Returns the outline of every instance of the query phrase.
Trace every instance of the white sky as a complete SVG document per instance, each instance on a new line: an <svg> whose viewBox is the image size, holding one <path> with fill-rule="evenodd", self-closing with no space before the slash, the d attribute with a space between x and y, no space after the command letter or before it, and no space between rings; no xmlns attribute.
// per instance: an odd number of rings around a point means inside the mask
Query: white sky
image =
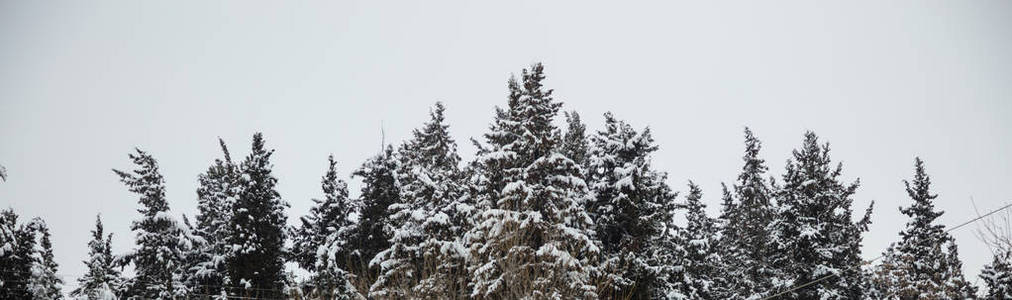
<svg viewBox="0 0 1012 300"><path fill-rule="evenodd" d="M877 200L871 232L866 235L865 258L875 257L896 238L905 221L896 208L909 203L900 180L911 177L915 154L924 158L940 197L936 205L947 212L939 221L952 225L975 216L969 199L985 210L1011 201L1012 153L1012 1L850 1L832 4L807 1L768 3L714 1L663 4L625 1L621 6L580 2L501 1L385 2L252 2L22 1L0 0L0 163L8 168L10 179L0 185L0 207L12 207L24 217L41 216L52 226L56 258L71 287L81 273L95 214L102 213L108 230L115 232L114 251L123 252L133 246L128 223L137 217L135 200L109 168L132 168L126 155L135 145L151 152L160 161L172 209L178 213L194 214L196 178L219 154L216 137L225 138L237 158L247 154L252 133L263 130L268 146L278 149L273 160L281 194L291 204L290 221L305 213L318 190L328 153L335 154L345 175L379 149L381 123L388 141L399 141L427 118L427 108L439 99L446 103L448 120L465 159L474 155L468 138L485 132L495 105L505 105L505 78L536 61L543 61L557 98L580 112L594 131L607 110L639 127L650 125L660 146L654 165L670 173L670 183L680 191L689 178L702 185L712 212L717 212L720 181L732 182L741 167L742 126L750 125L765 144L763 154L778 177L791 150L800 144L804 130L814 130L833 145L833 159L844 162L844 177L863 182L856 196L857 211ZM979 269L991 256L969 228L955 232L968 275L975 281Z"/></svg>

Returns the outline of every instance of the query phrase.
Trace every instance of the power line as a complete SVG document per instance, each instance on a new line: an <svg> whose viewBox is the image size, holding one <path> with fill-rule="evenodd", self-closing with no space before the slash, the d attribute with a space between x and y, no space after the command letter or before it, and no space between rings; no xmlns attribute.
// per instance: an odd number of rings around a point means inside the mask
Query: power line
<svg viewBox="0 0 1012 300"><path fill-rule="evenodd" d="M769 300L783 295L823 281L833 277L838 276L839 273L834 273L832 274L826 275L815 280L796 286L784 291L761 299L762 300ZM1012 207L1012 203L1011 203L982 215L962 223L946 230L945 233L949 233L964 226L968 225L993 214L1006 209ZM886 255L884 253L862 264L864 265L868 265Z"/></svg>

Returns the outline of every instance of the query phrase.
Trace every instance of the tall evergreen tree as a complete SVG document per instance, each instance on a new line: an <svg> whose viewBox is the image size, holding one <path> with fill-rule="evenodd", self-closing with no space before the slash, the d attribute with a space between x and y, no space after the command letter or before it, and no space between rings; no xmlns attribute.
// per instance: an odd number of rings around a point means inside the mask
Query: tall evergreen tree
<svg viewBox="0 0 1012 300"><path fill-rule="evenodd" d="M104 236L104 228L100 216L96 216L96 227L92 232L92 240L88 242L89 254L89 258L84 262L87 267L87 271L82 277L78 278L78 287L72 291L70 295L76 298L82 298L90 300L102 300L112 298L119 294L122 288L123 282L120 272L114 262L114 258L111 249L112 232Z"/></svg>
<svg viewBox="0 0 1012 300"><path fill-rule="evenodd" d="M31 256L35 246L35 232L34 227L23 224L19 226L18 221L18 216L11 208L0 212L0 269L0 298L7 299L30 299L31 294L27 286L31 278L33 261Z"/></svg>
<svg viewBox="0 0 1012 300"><path fill-rule="evenodd" d="M651 266L651 274L657 276L649 281L654 284L649 295L651 299L684 299L688 297L686 293L688 280L687 265L690 263L686 261L689 249L685 248L686 242L683 235L685 228L678 226L675 217L677 211L685 206L675 203L672 198L672 202L666 204L657 211L662 214L663 230L660 235L652 238L649 245L646 249L646 265Z"/></svg>
<svg viewBox="0 0 1012 300"><path fill-rule="evenodd" d="M227 256L226 267L230 279L239 286L257 291L259 295L266 297L279 297L286 284L286 278L283 272L286 233L284 229L287 221L285 210L289 205L281 199L276 189L277 180L273 175L270 159L274 150L267 150L261 132L253 135L252 151L241 164L241 177L239 181L240 188L230 220L230 233L227 240L231 250Z"/></svg>
<svg viewBox="0 0 1012 300"><path fill-rule="evenodd" d="M1012 252L996 253L991 264L985 265L979 277L984 281L985 288L983 298L990 300L1012 299Z"/></svg>
<svg viewBox="0 0 1012 300"><path fill-rule="evenodd" d="M131 229L135 232L137 248L121 257L120 264L134 264L135 277L128 281L127 297L144 299L182 297L188 292L183 282L185 253L189 250L184 238L186 234L169 212L169 207L165 197L164 179L160 173L155 159L150 154L136 148L136 154L129 154L129 157L138 168L131 172L113 170L130 191L139 195L141 219L132 222Z"/></svg>
<svg viewBox="0 0 1012 300"><path fill-rule="evenodd" d="M965 279L963 272L963 267L961 259L959 258L958 249L954 239L950 239L945 245L948 255L946 260L946 264L949 269L943 276L949 279L945 282L949 290L953 290L955 295L969 299L975 297L978 290L976 286Z"/></svg>
<svg viewBox="0 0 1012 300"><path fill-rule="evenodd" d="M324 199L313 199L314 205L307 216L302 217L300 226L293 229L293 258L300 266L311 272L310 289L315 293L321 295L344 295L350 297L356 293L350 286L346 271L347 257L347 246L355 225L351 218L358 204L348 197L347 184L338 177L335 160L332 154L328 158L328 168L321 180L321 185L324 195Z"/></svg>
<svg viewBox="0 0 1012 300"><path fill-rule="evenodd" d="M777 255L772 257L770 265L777 268L773 282L774 292L783 291L827 277L819 282L802 287L781 296L782 299L858 299L863 297L866 287L861 266L860 250L862 239L861 234L867 230L871 209L866 210L864 217L856 222L852 221L852 196L860 183L845 184L841 182L842 164L833 167L830 158L828 144L820 145L814 132L807 132L801 149L793 151L793 158L788 160L782 186L778 192L778 207L774 221L770 224L773 249Z"/></svg>
<svg viewBox="0 0 1012 300"><path fill-rule="evenodd" d="M913 203L908 207L900 208L901 212L910 217L905 229L900 232L901 240L890 247L884 255L883 263L878 266L874 280L874 289L883 296L892 299L940 299L973 298L975 291L971 284L965 280L962 274L962 264L959 260L953 238L945 230L944 226L934 221L944 213L936 210L933 202L937 198L937 194L932 194L930 190L931 179L925 172L923 161L918 157L915 161L915 174L912 182L905 180L906 190Z"/></svg>
<svg viewBox="0 0 1012 300"><path fill-rule="evenodd" d="M413 139L405 143L399 150L400 163L396 174L400 187L400 202L390 206L392 223L396 228L390 240L390 247L378 254L372 261L381 272L369 295L380 298L388 297L399 298L409 297L428 298L467 298L467 283L464 265L467 254L460 239L466 229L468 212L471 208L470 204L462 200L461 175L459 168L460 159L456 151L456 144L450 136L444 117L445 106L438 102L430 113L431 120L413 132Z"/></svg>
<svg viewBox="0 0 1012 300"><path fill-rule="evenodd" d="M586 126L581 120L580 115L575 111L565 113L567 129L563 138L562 148L560 152L564 155L570 158L580 166L585 166L589 150L589 143L586 134Z"/></svg>
<svg viewBox="0 0 1012 300"><path fill-rule="evenodd" d="M725 195L724 225L722 229L723 242L721 255L726 267L723 272L727 281L726 290L730 293L729 297L742 298L768 291L771 287L769 279L774 277L773 270L770 266L770 257L776 254L771 250L767 225L773 220L774 209L773 204L772 179L765 178L768 168L759 154L762 147L761 142L747 126L744 131L745 149L743 158L744 164L737 180Z"/></svg>
<svg viewBox="0 0 1012 300"><path fill-rule="evenodd" d="M365 162L353 175L362 179L360 202L362 206L359 216L359 220L349 245L348 270L355 276L356 286L360 291L368 291L373 283L379 270L369 267L369 262L380 252L388 248L393 229L390 225L390 218L389 207L399 202L399 186L395 174L398 163L397 158L391 146L386 146L383 151Z"/></svg>
<svg viewBox="0 0 1012 300"><path fill-rule="evenodd" d="M605 128L591 137L591 148L588 160L590 187L596 197L587 205L591 216L596 222L597 236L601 241L608 278L600 296L616 298L648 299L662 283L655 272L659 266L650 265L652 251L648 251L656 239L665 231L666 208L670 210L676 196L665 183L666 174L653 169L650 164L651 154L659 148L655 144L648 128L638 134L630 125L618 120L610 113L605 113Z"/></svg>
<svg viewBox="0 0 1012 300"><path fill-rule="evenodd" d="M7 209L0 212L0 266L2 266L0 274L0 296L4 296L5 298L12 297L13 285L21 278L17 278L18 274L15 269L17 259L14 254L18 244L17 237L17 216L12 209Z"/></svg>
<svg viewBox="0 0 1012 300"><path fill-rule="evenodd" d="M681 249L685 252L682 262L681 294L690 299L723 299L720 290L723 283L721 279L721 258L718 252L719 242L718 235L717 220L708 216L705 211L706 205L701 201L702 191L698 186L690 181L688 194L685 204L687 225L683 229L678 231L679 235L679 240L682 244Z"/></svg>
<svg viewBox="0 0 1012 300"><path fill-rule="evenodd" d="M478 204L481 211L473 228L467 234L472 259L469 267L473 288L471 296L479 299L564 298L593 298L597 297L592 277L598 273L596 267L599 248L594 238L590 219L582 206L590 199L580 166L557 150L559 138L552 122L562 104L552 99L552 91L543 87L544 74L542 64L536 64L523 72L521 82L512 77L509 82L508 109L497 109L497 115L485 137L487 145L479 147L476 175L480 191Z"/></svg>
<svg viewBox="0 0 1012 300"><path fill-rule="evenodd" d="M31 277L29 281L28 289L33 295L33 299L48 300L62 299L63 296L62 291L63 280L57 275L58 269L58 265L54 260L51 239L49 229L45 222L39 218L35 218L30 226L34 226L36 234L35 248L32 254L32 260Z"/></svg>
<svg viewBox="0 0 1012 300"><path fill-rule="evenodd" d="M221 287L232 284L225 265L229 251L228 239L231 234L229 225L235 203L241 187L239 184L240 174L239 166L232 161L230 154L223 140L219 139L219 144L223 153L223 158L216 159L206 172L198 176L197 201L198 212L196 216L196 224L193 234L201 239L200 247L196 247L190 257L192 262L188 268L191 274L188 283L192 288L208 293L220 294L225 291Z"/></svg>

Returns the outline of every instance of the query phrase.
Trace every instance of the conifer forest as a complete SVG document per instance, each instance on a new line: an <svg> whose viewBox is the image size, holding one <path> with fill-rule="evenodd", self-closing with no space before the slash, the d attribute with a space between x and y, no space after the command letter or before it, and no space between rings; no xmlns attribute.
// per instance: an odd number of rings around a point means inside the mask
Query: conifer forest
<svg viewBox="0 0 1012 300"><path fill-rule="evenodd" d="M800 132L792 153L764 153L761 133L742 128L740 172L720 190L703 191L694 181L674 182L651 164L658 146L650 128L636 128L615 114L605 113L603 128L587 128L578 111L568 111L545 83L545 66L536 62L506 81L506 99L491 112L486 133L469 141L455 141L445 116L454 110L436 101L407 140L390 143L365 161L347 161L338 156L320 157L320 187L308 213L288 210L290 202L311 200L287 198L278 192L272 161L274 151L291 151L260 133L252 133L252 144L241 151L219 139L220 154L198 178L197 215L177 215L169 205L157 155L142 148L123 149L133 167L109 171L135 197L136 211L128 236L105 232L101 215L94 217L94 227L79 233L89 235L87 272L77 278L62 278L46 221L7 208L0 215L0 299L753 299L1012 299L1012 248L1002 248L976 279L964 275L957 245L934 203L930 163L911 156L909 177L899 186L909 197L899 209L908 220L888 249L880 253L862 253L863 239L873 214L893 207L856 207L853 195L862 187L832 155L829 143L813 132ZM783 174L773 174L767 165L767 158L788 159ZM133 249L113 251L112 239L132 239ZM474 147L475 159L465 161L458 153L459 147ZM350 175L337 172L338 164L359 166ZM349 191L348 178L362 181L360 191ZM708 213L705 202L720 203L719 214ZM63 291L72 280L76 289Z"/></svg>

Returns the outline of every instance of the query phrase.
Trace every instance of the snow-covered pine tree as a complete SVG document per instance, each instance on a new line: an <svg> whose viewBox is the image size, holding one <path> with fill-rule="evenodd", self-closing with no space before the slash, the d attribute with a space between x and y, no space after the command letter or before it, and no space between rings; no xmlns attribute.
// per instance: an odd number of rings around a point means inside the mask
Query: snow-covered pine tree
<svg viewBox="0 0 1012 300"><path fill-rule="evenodd" d="M6 298L13 297L12 292L15 290L14 285L21 279L17 278L20 274L15 270L18 264L17 259L14 254L18 244L17 237L17 216L12 209L7 209L0 212L0 295Z"/></svg>
<svg viewBox="0 0 1012 300"><path fill-rule="evenodd" d="M30 299L31 294L27 288L31 278L33 261L32 260L32 251L35 247L35 235L34 228L23 224L19 226L18 221L18 216L11 208L0 212L0 299Z"/></svg>
<svg viewBox="0 0 1012 300"><path fill-rule="evenodd" d="M438 101L430 112L431 119L420 128L413 131L413 138L402 145L399 151L400 164L396 174L400 189L400 202L390 206L392 225L396 226L390 241L391 246L377 255L371 263L380 269L380 275L370 290L370 296L378 298L431 298L462 299L468 297L465 261L468 254L460 239L466 229L467 217L472 205L462 200L461 173L459 169L460 158L456 150L456 144L449 135L444 116L445 107Z"/></svg>
<svg viewBox="0 0 1012 300"><path fill-rule="evenodd" d="M649 265L652 243L664 233L667 214L676 195L665 182L666 173L654 170L651 166L651 154L658 149L648 128L639 133L626 123L618 120L610 113L605 113L605 128L589 138L591 146L588 159L590 188L596 198L587 203L588 210L596 225L596 235L601 241L605 264L605 272L608 276L605 285L599 292L601 297L618 298L646 299L655 294L654 290L663 285L654 271L661 266Z"/></svg>
<svg viewBox="0 0 1012 300"><path fill-rule="evenodd" d="M722 272L727 283L724 287L729 297L744 298L770 290L771 286L769 279L774 277L770 265L770 257L777 254L770 249L769 234L766 227L772 220L774 214L772 184L772 180L765 177L768 169L764 160L759 156L762 146L761 142L747 126L744 130L745 148L743 159L744 164L737 180L725 194L725 209L722 230L723 242L721 248L721 255L726 267Z"/></svg>
<svg viewBox="0 0 1012 300"><path fill-rule="evenodd" d="M989 300L993 300L1012 299L1012 252L996 253L991 264L985 265L981 272L980 277L984 282L985 289L982 298Z"/></svg>
<svg viewBox="0 0 1012 300"><path fill-rule="evenodd" d="M743 299L746 295L740 295L735 292L735 286L755 286L756 284L749 278L740 277L744 273L741 267L737 267L732 263L743 251L738 249L738 242L735 237L730 236L728 229L732 221L737 219L738 208L731 190L725 183L721 183L722 192L721 209L716 221L716 226L719 232L716 251L719 258L720 275L718 278L722 284L714 292L721 297L725 299Z"/></svg>
<svg viewBox="0 0 1012 300"><path fill-rule="evenodd" d="M50 233L45 221L40 218L34 218L31 224L35 229L35 246L32 252L32 258L31 277L29 281L28 288L29 292L33 295L33 299L48 300L62 299L63 296L62 291L63 280L57 275L58 269L58 265L54 260Z"/></svg>
<svg viewBox="0 0 1012 300"><path fill-rule="evenodd" d="M721 291L723 283L722 276L721 260L718 250L719 245L717 220L708 216L705 211L706 205L701 201L702 195L701 189L690 181L688 193L685 204L687 225L678 231L679 235L678 241L682 242L680 249L685 254L681 261L683 278L681 278L680 294L689 299L722 299Z"/></svg>
<svg viewBox="0 0 1012 300"><path fill-rule="evenodd" d="M251 291L262 297L280 297L286 284L283 267L285 252L284 245L286 237L285 227L287 220L285 210L288 206L276 189L277 180L273 175L270 159L274 151L266 149L262 133L257 133L253 135L252 151L241 164L240 186L230 219L227 241L230 251L226 257L226 269L232 284Z"/></svg>
<svg viewBox="0 0 1012 300"><path fill-rule="evenodd" d="M239 183L240 173L239 166L233 162L224 140L219 139L219 144L223 153L223 158L216 159L206 172L198 176L197 201L198 211L193 235L198 237L204 242L193 250L190 256L191 263L188 269L191 275L187 283L193 289L209 294L220 294L224 291L223 287L235 284L229 280L225 263L229 253L228 244L231 216L240 187Z"/></svg>
<svg viewBox="0 0 1012 300"><path fill-rule="evenodd" d="M300 218L300 226L291 228L291 235L293 244L291 255L293 260L301 267L310 271L315 271L317 258L316 253L318 248L322 246L324 240L329 234L342 228L346 229L347 224L334 224L338 220L342 220L346 223L350 223L346 215L353 211L349 206L347 186L343 180L339 179L336 168L337 164L332 154L328 158L328 168L321 180L321 185L324 195L324 199L312 199L314 205L310 209L309 214Z"/></svg>
<svg viewBox="0 0 1012 300"><path fill-rule="evenodd" d="M184 238L186 234L169 212L169 207L165 197L164 179L160 173L155 159L149 153L135 148L136 153L130 153L129 157L137 167L133 172L127 172L113 169L130 191L140 196L138 201L142 206L137 210L141 215L141 219L133 221L131 228L135 233L135 241L138 247L118 259L120 265L134 264L135 277L129 280L126 294L128 298L139 298L143 299L166 298L185 296L187 292L183 279L185 270L184 261L189 246Z"/></svg>
<svg viewBox="0 0 1012 300"><path fill-rule="evenodd" d="M961 259L959 258L958 249L954 239L950 239L946 244L946 248L948 253L946 263L948 269L944 277L949 279L945 281L945 283L949 290L955 291L953 294L957 295L957 297L966 297L966 299L972 299L977 293L977 287L965 279L963 272L963 267Z"/></svg>
<svg viewBox="0 0 1012 300"><path fill-rule="evenodd" d="M736 244L736 241L726 234L731 219L735 218L734 214L738 211L730 189L726 184L722 182L721 187L722 196L721 199L721 208L718 216L716 225L720 233L719 238L719 250L718 252L721 257L722 265L727 267L728 263L728 256L737 251L731 251ZM730 288L729 286L724 289L728 292L730 292ZM725 273L725 277L730 276ZM727 278L729 282L732 278ZM726 272L730 270L722 270Z"/></svg>
<svg viewBox="0 0 1012 300"><path fill-rule="evenodd" d="M910 217L905 229L900 232L901 240L891 246L884 255L882 264L876 267L873 287L879 295L889 299L907 299L911 298L934 299L963 299L972 298L975 293L974 288L962 276L962 264L959 260L953 239L945 230L944 226L934 221L944 213L936 210L933 201L937 198L937 194L931 194L930 188L931 180L925 171L923 161L919 157L915 161L915 174L912 182L904 180L907 193L913 202L909 207L901 208L901 212Z"/></svg>
<svg viewBox="0 0 1012 300"><path fill-rule="evenodd" d="M360 177L362 181L360 200L362 208L359 212L359 219L348 245L347 271L351 272L354 276L353 283L359 291L368 291L375 280L378 269L368 267L369 263L377 253L388 248L393 229L390 225L390 218L389 207L399 202L399 187L395 173L398 165L397 158L392 147L388 145L380 153L364 162L362 166L353 173L353 177Z"/></svg>
<svg viewBox="0 0 1012 300"><path fill-rule="evenodd" d="M482 299L597 298L593 277L597 274L599 248L595 240L590 219L583 206L589 199L587 188L581 174L581 167L571 159L559 153L556 129L552 122L562 104L552 99L552 91L543 87L543 66L539 63L523 71L521 82L512 77L508 82L509 92L508 109L497 109L497 115L485 137L487 146L480 146L476 164L479 189L479 213L475 226L466 234L471 253L469 266L472 282L472 297Z"/></svg>
<svg viewBox="0 0 1012 300"><path fill-rule="evenodd" d="M181 276L181 280L186 286L189 293L207 295L218 293L220 295L214 299L225 299L222 296L223 289L219 288L215 289L211 285L201 284L201 280L207 278L196 273L201 271L201 265L207 261L205 249L208 249L208 242L204 238L200 236L200 232L185 214L180 216L182 221L179 227L181 232L180 237L180 242L184 249L183 261L181 261L183 272Z"/></svg>
<svg viewBox="0 0 1012 300"><path fill-rule="evenodd" d="M103 225L100 216L96 216L96 227L92 232L92 240L88 242L89 254L88 260L84 261L87 267L87 271L82 277L78 278L78 287L69 294L73 297L94 300L106 300L110 294L114 296L120 293L123 283L119 268L114 264L114 258L111 249L112 232L105 236Z"/></svg>
<svg viewBox="0 0 1012 300"><path fill-rule="evenodd" d="M307 289L315 295L332 295L339 298L343 295L349 298L357 293L352 286L351 290L345 267L347 263L347 245L355 223L352 221L351 217L358 205L348 197L347 184L338 177L335 158L331 154L328 158L328 168L321 180L321 185L324 195L324 199L313 199L314 205L307 216L302 217L300 226L292 229L293 244L292 249L292 257L300 266L312 273Z"/></svg>
<svg viewBox="0 0 1012 300"><path fill-rule="evenodd" d="M470 254L463 236L473 225L473 218L475 211L475 204L466 184L466 174L459 166L461 161L456 149L456 142L450 137L444 117L445 106L438 101L430 114L431 119L413 140L411 148L417 149L414 156L405 162L416 170L412 172L407 168L401 168L402 191L421 203L428 202L433 209L429 214L429 219L421 224L427 235L427 239L421 246L423 269L421 280L414 288L416 295L423 297L438 297L442 291L448 291L447 297L463 299L470 295L468 271L466 264Z"/></svg>
<svg viewBox="0 0 1012 300"><path fill-rule="evenodd" d="M570 158L583 168L585 166L589 149L589 143L586 134L586 125L582 122L579 114L575 111L565 112L565 116L567 124L567 129L563 137L561 153Z"/></svg>
<svg viewBox="0 0 1012 300"><path fill-rule="evenodd" d="M783 177L783 185L777 192L777 211L770 228L773 251L779 255L771 256L770 266L776 268L773 281L774 293L782 291L826 277L823 281L805 286L781 296L781 299L861 299L865 292L866 283L862 275L860 250L862 239L861 234L866 231L870 219L871 207L867 209L863 218L855 223L852 219L852 196L859 185L859 181L848 185L841 182L842 163L833 168L829 153L829 144L819 145L817 135L808 131L800 150L794 150L792 158L787 161L786 172Z"/></svg>
<svg viewBox="0 0 1012 300"><path fill-rule="evenodd" d="M658 210L663 216L663 231L659 236L653 237L646 251L646 265L652 266L652 273L657 276L651 280L657 283L649 295L651 299L687 299L685 292L686 288L686 259L688 250L684 247L686 243L682 238L681 234L684 229L676 224L675 216L680 207L684 209L684 205L678 204L673 200Z"/></svg>

